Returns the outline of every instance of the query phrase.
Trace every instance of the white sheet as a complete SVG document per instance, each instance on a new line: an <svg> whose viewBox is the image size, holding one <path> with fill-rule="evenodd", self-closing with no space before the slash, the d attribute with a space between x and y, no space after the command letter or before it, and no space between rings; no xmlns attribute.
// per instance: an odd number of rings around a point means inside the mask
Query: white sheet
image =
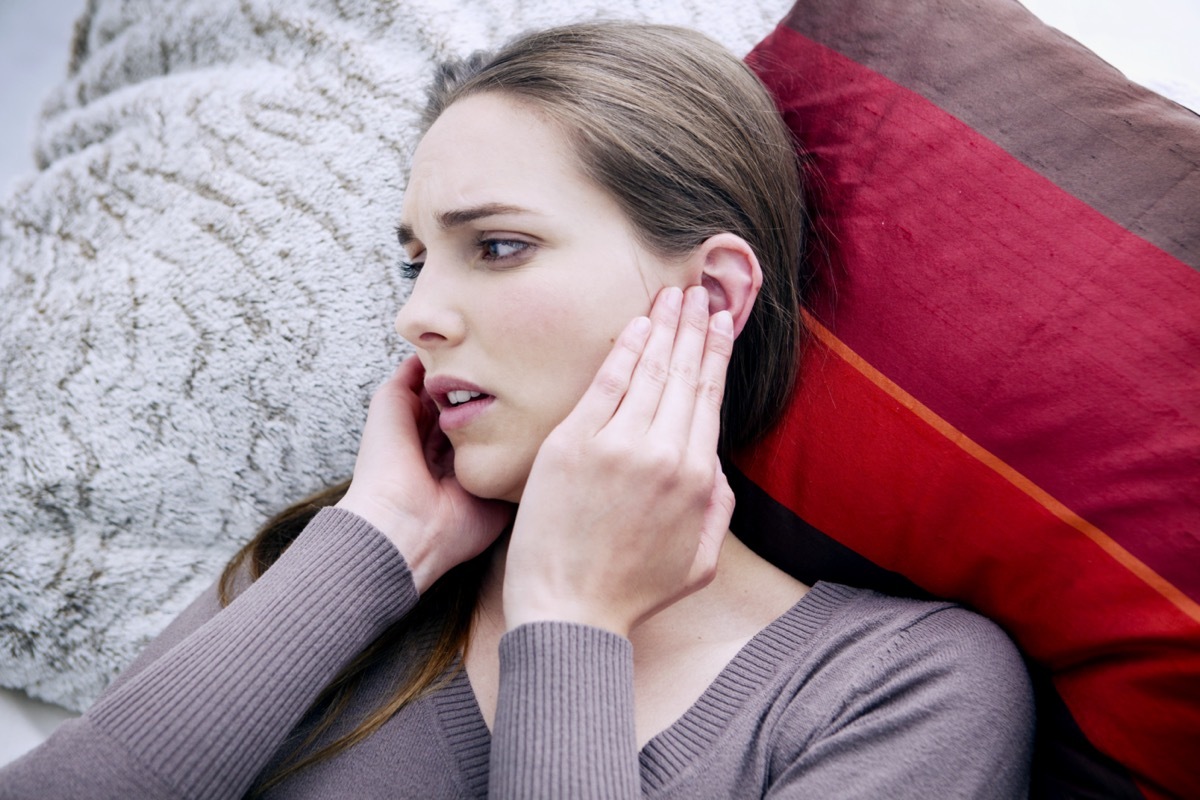
<svg viewBox="0 0 1200 800"><path fill-rule="evenodd" d="M1120 70L1130 79L1200 113L1200 49L1195 45L1200 32L1200 4L1193 0L1022 0L1023 4L1046 22L1071 36Z"/></svg>

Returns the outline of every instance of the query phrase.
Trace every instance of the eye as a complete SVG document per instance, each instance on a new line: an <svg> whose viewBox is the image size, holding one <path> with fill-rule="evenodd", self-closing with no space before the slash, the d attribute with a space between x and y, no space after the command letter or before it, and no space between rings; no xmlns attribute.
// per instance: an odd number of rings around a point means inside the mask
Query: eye
<svg viewBox="0 0 1200 800"><path fill-rule="evenodd" d="M516 259L528 253L533 247L530 243L518 240L502 239L485 239L478 241L482 259L489 262L503 262Z"/></svg>

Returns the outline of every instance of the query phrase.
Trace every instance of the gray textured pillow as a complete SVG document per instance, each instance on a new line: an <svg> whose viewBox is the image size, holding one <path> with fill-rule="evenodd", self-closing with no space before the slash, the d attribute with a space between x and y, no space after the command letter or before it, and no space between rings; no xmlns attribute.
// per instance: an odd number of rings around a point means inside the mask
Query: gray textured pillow
<svg viewBox="0 0 1200 800"><path fill-rule="evenodd" d="M273 510L350 473L368 395L406 350L390 323L407 290L397 272L393 228L424 86L436 59L494 45L520 30L591 16L646 18L698 27L742 54L773 27L789 0L728 4L716 0L496 3L479 0L346 5L323 0L98 0L79 23L72 73L46 104L36 146L42 171L18 183L0 207L0 683L73 708L83 708L138 649L213 579L229 556Z"/></svg>

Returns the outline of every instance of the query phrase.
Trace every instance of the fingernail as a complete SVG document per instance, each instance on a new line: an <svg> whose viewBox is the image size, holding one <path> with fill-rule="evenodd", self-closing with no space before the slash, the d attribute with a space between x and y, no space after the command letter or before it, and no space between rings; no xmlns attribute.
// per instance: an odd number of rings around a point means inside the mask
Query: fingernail
<svg viewBox="0 0 1200 800"><path fill-rule="evenodd" d="M733 330L733 321L730 312L725 309L716 313L713 317L713 326L715 331L728 334L732 334Z"/></svg>
<svg viewBox="0 0 1200 800"><path fill-rule="evenodd" d="M671 285L663 290L663 299L669 309L674 310L679 310L682 305L683 293L681 289Z"/></svg>
<svg viewBox="0 0 1200 800"><path fill-rule="evenodd" d="M645 334L650 330L651 322L649 318L644 316L636 317L632 322L632 330L635 335L641 336Z"/></svg>
<svg viewBox="0 0 1200 800"><path fill-rule="evenodd" d="M685 300L695 305L702 305L707 306L708 302L708 291L702 286L697 286L688 287L685 297Z"/></svg>

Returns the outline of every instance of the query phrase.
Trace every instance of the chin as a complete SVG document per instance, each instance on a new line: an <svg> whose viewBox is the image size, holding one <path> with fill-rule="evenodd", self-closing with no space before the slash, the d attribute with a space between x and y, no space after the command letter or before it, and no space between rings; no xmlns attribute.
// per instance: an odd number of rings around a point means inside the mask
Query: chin
<svg viewBox="0 0 1200 800"><path fill-rule="evenodd" d="M487 454L471 452L472 449L456 450L454 463L455 477L467 492L479 498L501 500L516 503L520 501L529 470L512 463L506 463L506 459L489 458Z"/></svg>

